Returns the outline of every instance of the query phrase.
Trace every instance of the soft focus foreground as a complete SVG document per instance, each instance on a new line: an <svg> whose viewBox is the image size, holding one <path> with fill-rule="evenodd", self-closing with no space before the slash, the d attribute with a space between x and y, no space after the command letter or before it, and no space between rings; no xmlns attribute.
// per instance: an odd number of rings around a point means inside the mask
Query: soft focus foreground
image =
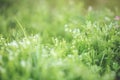
<svg viewBox="0 0 120 80"><path fill-rule="evenodd" d="M120 61L119 63L120 57L120 26L119 5L117 7L117 2L111 1L106 0L106 2L98 0L92 0L93 3L89 2L89 0L59 0L60 1L54 0L25 0L21 1L17 0L13 0L9 1L5 0L0 0L0 80L58 80L120 80Z"/></svg>

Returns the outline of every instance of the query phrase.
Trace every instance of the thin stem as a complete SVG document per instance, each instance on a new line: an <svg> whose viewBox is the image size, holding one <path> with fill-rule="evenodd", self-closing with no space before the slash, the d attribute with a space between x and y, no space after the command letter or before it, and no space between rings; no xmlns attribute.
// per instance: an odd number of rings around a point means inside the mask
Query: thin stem
<svg viewBox="0 0 120 80"><path fill-rule="evenodd" d="M16 17L15 19L16 21L23 32L24 36L27 38L26 32L25 31L22 25L18 19Z"/></svg>

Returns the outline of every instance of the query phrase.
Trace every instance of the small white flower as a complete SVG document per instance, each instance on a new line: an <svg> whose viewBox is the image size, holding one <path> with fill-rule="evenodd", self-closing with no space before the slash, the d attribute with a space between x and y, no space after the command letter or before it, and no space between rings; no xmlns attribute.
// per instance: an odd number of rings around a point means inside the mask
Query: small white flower
<svg viewBox="0 0 120 80"><path fill-rule="evenodd" d="M92 11L93 9L92 5L91 7L90 5L88 8L88 11Z"/></svg>
<svg viewBox="0 0 120 80"><path fill-rule="evenodd" d="M26 67L26 62L23 60L20 62L22 67Z"/></svg>
<svg viewBox="0 0 120 80"><path fill-rule="evenodd" d="M18 43L15 41L8 43L8 46L18 47Z"/></svg>
<svg viewBox="0 0 120 80"><path fill-rule="evenodd" d="M70 54L69 53L68 58L72 58L74 56Z"/></svg>
<svg viewBox="0 0 120 80"><path fill-rule="evenodd" d="M67 26L69 25L65 24L65 28L69 27Z"/></svg>
<svg viewBox="0 0 120 80"><path fill-rule="evenodd" d="M65 31L68 32L69 30L67 23L65 26Z"/></svg>
<svg viewBox="0 0 120 80"><path fill-rule="evenodd" d="M51 49L50 52L53 56L57 56L57 53L55 53L54 49Z"/></svg>
<svg viewBox="0 0 120 80"><path fill-rule="evenodd" d="M76 34L76 33L80 33L80 30L76 28L77 29L73 29L73 33Z"/></svg>
<svg viewBox="0 0 120 80"><path fill-rule="evenodd" d="M28 40L27 40L23 43L26 45L30 45L30 41Z"/></svg>

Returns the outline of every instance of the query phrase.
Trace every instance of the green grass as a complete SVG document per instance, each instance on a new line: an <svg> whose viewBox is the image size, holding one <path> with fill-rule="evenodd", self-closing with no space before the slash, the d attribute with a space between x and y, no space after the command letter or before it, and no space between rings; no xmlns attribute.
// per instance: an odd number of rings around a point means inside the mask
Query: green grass
<svg viewBox="0 0 120 80"><path fill-rule="evenodd" d="M70 0L64 1L65 0L57 1L37 0L34 2L27 0L22 1L24 2L19 2L19 7L15 3L4 11L4 9L1 9L2 12L0 16L0 80L57 80L115 80L116 76L119 76L120 64L119 59L120 61L120 29L119 24L120 26L120 21L114 20L116 13L108 9L93 10L89 11L90 10L85 10L83 2L73 1L73 4Z"/></svg>

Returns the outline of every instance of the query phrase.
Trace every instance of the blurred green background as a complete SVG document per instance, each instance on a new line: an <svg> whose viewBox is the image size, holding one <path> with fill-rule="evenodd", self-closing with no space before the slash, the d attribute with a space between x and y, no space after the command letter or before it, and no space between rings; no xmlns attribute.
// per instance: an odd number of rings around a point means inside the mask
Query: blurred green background
<svg viewBox="0 0 120 80"><path fill-rule="evenodd" d="M71 17L81 17L81 18L87 14L86 11L91 10L101 10L108 9L110 10L106 13L113 14L113 16L118 15L119 15L119 10L120 6L119 4L120 0L33 0L21 0L23 1L17 0L0 0L0 34L3 34L6 38L6 36L19 37L23 36L20 31L20 35L19 32L15 29L19 30L18 25L18 24L15 19L16 18L19 20L23 27L25 27L27 33L29 34L33 33L31 34L38 33L47 35L45 31L50 32L51 28L55 31L51 33L48 34L53 35L59 35L64 36L63 27L60 26L63 26L68 22ZM59 32L57 31L56 33L56 28L57 30L59 25ZM77 16L72 16L75 15ZM5 32L7 31L8 33ZM63 33L62 35L60 34ZM93 17L92 19L94 19Z"/></svg>
<svg viewBox="0 0 120 80"><path fill-rule="evenodd" d="M83 1L86 7L91 6L95 7L96 8L106 7L114 9L115 8L120 8L120 4L119 6L120 0L65 0L65 2L77 2L78 3L82 1L82 3ZM38 1L38 0L33 0L35 1L29 0L21 0L23 1L15 0L0 0L0 8L3 8L8 7L14 4L19 4L24 2L25 1L31 2L34 3ZM56 0L39 0L40 1L45 2L43 1L47 1L53 4L60 1ZM30 3L26 4L27 5ZM19 6L21 5L16 5ZM62 2L61 0L60 2ZM31 6L33 6L32 4Z"/></svg>

